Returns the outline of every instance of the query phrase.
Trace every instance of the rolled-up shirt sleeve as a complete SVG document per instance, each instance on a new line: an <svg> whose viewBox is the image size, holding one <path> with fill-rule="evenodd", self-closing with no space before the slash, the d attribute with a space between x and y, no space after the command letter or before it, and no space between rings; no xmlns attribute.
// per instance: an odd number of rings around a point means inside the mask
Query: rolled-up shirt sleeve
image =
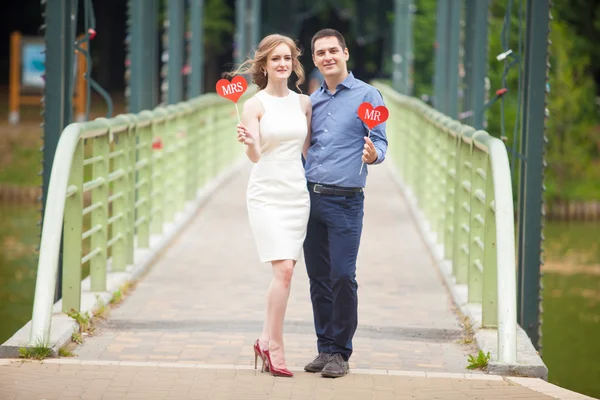
<svg viewBox="0 0 600 400"><path fill-rule="evenodd" d="M385 159L388 146L388 142L386 134L386 121L374 127L371 131L370 137L377 152L377 160L370 165L382 163ZM374 108L385 105L382 95L377 89L373 88L367 95L365 100L373 105ZM365 125L367 132L369 128Z"/></svg>

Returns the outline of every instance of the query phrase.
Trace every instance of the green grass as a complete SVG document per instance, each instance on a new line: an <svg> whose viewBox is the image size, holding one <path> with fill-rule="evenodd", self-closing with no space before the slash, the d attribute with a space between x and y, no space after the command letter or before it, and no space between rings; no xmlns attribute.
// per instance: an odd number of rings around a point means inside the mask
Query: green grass
<svg viewBox="0 0 600 400"><path fill-rule="evenodd" d="M479 350L478 354L474 356L475 355L469 355L467 360L469 364L466 368L469 369L476 369L483 370L487 368L490 357L490 353L485 354L482 350Z"/></svg>
<svg viewBox="0 0 600 400"><path fill-rule="evenodd" d="M39 213L34 206L26 207L0 204L0 338L0 342L4 342L31 318L36 275L37 257L36 248L38 244L39 227L36 225L39 218Z"/></svg>
<svg viewBox="0 0 600 400"><path fill-rule="evenodd" d="M549 370L549 382L594 397L600 397L600 276L585 274L568 275L557 273L546 273L543 280L544 284L543 304L542 347L543 359Z"/></svg>
<svg viewBox="0 0 600 400"><path fill-rule="evenodd" d="M42 152L37 148L32 146L28 147L14 144L11 149L11 159L9 163L0 168L0 183L21 186L39 186L42 182L41 177L37 175L41 169Z"/></svg>
<svg viewBox="0 0 600 400"><path fill-rule="evenodd" d="M48 346L48 345L42 342L38 342L37 344L31 347L23 347L19 349L19 357L26 359L31 359L42 360L48 357L52 356L52 350Z"/></svg>
<svg viewBox="0 0 600 400"><path fill-rule="evenodd" d="M76 355L71 351L71 350L66 347L61 347L59 350L58 355L61 357L72 357Z"/></svg>

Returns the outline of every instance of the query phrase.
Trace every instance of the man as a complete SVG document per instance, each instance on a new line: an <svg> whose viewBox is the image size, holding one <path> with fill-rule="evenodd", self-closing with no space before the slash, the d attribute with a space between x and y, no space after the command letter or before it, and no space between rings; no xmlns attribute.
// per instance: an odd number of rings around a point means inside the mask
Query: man
<svg viewBox="0 0 600 400"><path fill-rule="evenodd" d="M311 142L307 154L305 168L311 202L311 208L304 248L304 253L310 284L310 290L319 355L304 368L308 372L319 372L326 377L342 377L348 372L348 360L352 353L352 339L357 326L357 300L356 261L362 229L364 198L363 189L366 183L367 165L383 163L388 148L384 124L379 125L370 132L372 140L367 137L368 129L358 117L357 111L360 103L367 102L376 107L384 104L381 94L373 87L355 78L347 69L349 53L342 35L334 29L324 29L314 34L311 44L313 62L325 78L322 86L310 96L313 105ZM366 165L359 175L362 161Z"/></svg>

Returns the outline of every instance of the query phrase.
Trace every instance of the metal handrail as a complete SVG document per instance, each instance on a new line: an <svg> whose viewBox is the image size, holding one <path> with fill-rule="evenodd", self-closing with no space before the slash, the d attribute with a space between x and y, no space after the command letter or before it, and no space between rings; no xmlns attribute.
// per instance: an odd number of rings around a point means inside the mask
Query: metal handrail
<svg viewBox="0 0 600 400"><path fill-rule="evenodd" d="M415 196L418 206L425 218L445 261L451 265L451 274L455 282L468 286L468 303L481 305L482 328L498 328L498 362L515 363L517 343L515 239L512 188L509 161L504 144L484 131L477 131L449 118L415 98L402 95L385 85L378 82L374 85L380 90L390 111L387 133L390 138L390 156L404 182Z"/></svg>
<svg viewBox="0 0 600 400"><path fill-rule="evenodd" d="M177 212L183 210L187 201L194 200L198 191L226 167L243 154L234 138L236 119L233 106L215 94L207 94L189 101L132 114L120 115L110 119L101 118L89 122L69 124L61 134L53 163L43 223L31 325L30 344L49 343L61 241L63 245L63 283L62 312L80 311L82 264L90 262L91 292L106 291L107 266L111 265L113 271L122 271L134 262L134 249L148 247L150 234L161 234L165 225L173 221ZM83 192L91 191L91 204L84 208ZM87 240L91 241L87 255L83 253L83 244ZM85 169L91 169L91 179L84 183ZM91 218L88 229L83 233L84 218ZM231 135L223 134L221 127L231 128ZM170 181L172 189L164 191L165 181ZM155 141L162 142L161 148L152 147Z"/></svg>

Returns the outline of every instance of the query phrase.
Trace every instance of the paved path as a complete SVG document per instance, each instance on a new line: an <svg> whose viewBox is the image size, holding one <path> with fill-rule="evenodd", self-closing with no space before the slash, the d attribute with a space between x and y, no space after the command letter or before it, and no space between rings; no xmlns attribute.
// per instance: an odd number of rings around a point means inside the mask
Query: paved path
<svg viewBox="0 0 600 400"><path fill-rule="evenodd" d="M314 374L298 373L293 379L277 378L249 369L224 367L220 369L213 366L182 364L157 366L145 365L124 362L120 365L101 365L95 361L85 366L85 361L81 364L14 362L7 366L0 366L0 398L4 400L80 400L154 400L211 399L252 400L279 399L306 400L310 399L325 400L451 399L455 400L508 399L550 399L554 398L497 376L452 374L427 377L425 373L396 372L383 375L355 371L341 379L326 379ZM522 378L535 389L558 390L554 387L537 379Z"/></svg>
<svg viewBox="0 0 600 400"><path fill-rule="evenodd" d="M270 265L259 262L246 214L245 191L249 168L244 168L241 173L215 194L190 225L164 254L123 305L114 310L95 336L88 339L75 351L82 360L156 361L249 365L253 363L252 344L261 330L265 304L265 294L271 275ZM363 368L455 372L464 372L467 356L474 348L459 344L462 330L443 286L399 192L390 182L387 168L372 168L366 198L365 225L358 262L359 302L359 322L351 368ZM316 348L307 278L304 263L300 262L296 268L285 326L286 357L289 366L304 366L316 353Z"/></svg>
<svg viewBox="0 0 600 400"><path fill-rule="evenodd" d="M306 271L301 261L296 268L285 327L286 356L288 365L296 374L293 379L277 378L254 370L252 344L262 328L265 294L271 274L269 265L259 263L246 214L245 191L249 168L245 169L214 195L188 227L161 256L159 260L121 305L112 310L108 319L99 325L95 333L74 350L76 357L46 360L42 363L0 360L0 399L14 400L19 399L104 399L319 399L551 399L536 389L568 398L572 393L535 379L512 380L465 370L467 355L476 351L471 345L460 344L462 330L445 289L397 189L390 181L386 166L372 168L366 196L365 224L358 264L359 300L359 326L355 339L355 351L350 361L351 375L334 380L303 372L301 367L315 356L316 349Z"/></svg>

